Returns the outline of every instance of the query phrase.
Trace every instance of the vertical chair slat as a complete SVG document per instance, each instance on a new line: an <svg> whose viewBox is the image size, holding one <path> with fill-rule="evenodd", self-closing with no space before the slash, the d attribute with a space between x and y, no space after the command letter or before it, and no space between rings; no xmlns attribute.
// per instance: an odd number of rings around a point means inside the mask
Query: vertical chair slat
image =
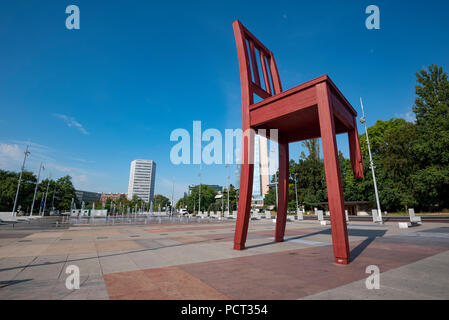
<svg viewBox="0 0 449 320"><path fill-rule="evenodd" d="M252 39L250 38L248 39L250 50L251 60L253 71L255 83L259 86L261 85L260 81L259 72L258 68L257 63L255 52L254 43Z"/></svg>
<svg viewBox="0 0 449 320"><path fill-rule="evenodd" d="M271 96L272 94L270 83L270 80L268 74L266 61L264 52L261 50L259 50L261 63L263 73L265 84L265 89Z"/></svg>
<svg viewBox="0 0 449 320"><path fill-rule="evenodd" d="M278 71L277 67L273 54L270 52L269 62L273 85L274 93L276 95L282 93L282 86L280 80Z"/></svg>

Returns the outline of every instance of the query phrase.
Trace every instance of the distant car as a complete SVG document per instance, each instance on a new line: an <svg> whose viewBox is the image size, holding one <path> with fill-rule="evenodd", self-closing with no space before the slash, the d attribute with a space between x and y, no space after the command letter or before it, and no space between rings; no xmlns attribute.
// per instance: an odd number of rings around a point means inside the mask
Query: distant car
<svg viewBox="0 0 449 320"><path fill-rule="evenodd" d="M179 214L180 214L184 215L189 213L188 210L183 208L184 209L179 209Z"/></svg>

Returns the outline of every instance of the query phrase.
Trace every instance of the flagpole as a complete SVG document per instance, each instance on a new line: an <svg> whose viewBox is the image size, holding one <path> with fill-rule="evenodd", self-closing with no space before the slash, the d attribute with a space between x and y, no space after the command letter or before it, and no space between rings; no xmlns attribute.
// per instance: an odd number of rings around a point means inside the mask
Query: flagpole
<svg viewBox="0 0 449 320"><path fill-rule="evenodd" d="M31 215L32 217L33 213L34 206L37 190L39 183L41 171L42 169L45 170L44 166L43 168L43 163L41 162L40 166L37 180L34 193L33 200L31 207L30 217Z"/></svg>
<svg viewBox="0 0 449 320"><path fill-rule="evenodd" d="M26 150L24 153L24 158L19 177L17 189L14 204L12 214L14 216L16 216L16 209L18 197L20 186L22 178L23 170L24 172L25 163L27 156L31 153L27 150L29 149L29 145L28 144Z"/></svg>
<svg viewBox="0 0 449 320"><path fill-rule="evenodd" d="M201 209L201 177L202 179L201 174L201 170L202 166L200 162L200 172L199 174L200 178L199 193L199 207L198 212L202 211L201 210L200 207Z"/></svg>
<svg viewBox="0 0 449 320"><path fill-rule="evenodd" d="M375 168L374 163L372 157L369 138L367 128L366 121L362 99L360 96L360 100L362 111L362 117L360 120L361 123L364 124L365 130L368 149L370 162L370 167L372 171L373 183L374 183L375 193L377 205L378 215L379 213L380 224L383 224L382 214L380 204L375 173Z"/></svg>
<svg viewBox="0 0 449 320"><path fill-rule="evenodd" d="M46 203L48 194L49 186L51 177L51 173L50 172L49 179L47 184L47 188L46 190L44 204L42 212L42 216L45 216Z"/></svg>

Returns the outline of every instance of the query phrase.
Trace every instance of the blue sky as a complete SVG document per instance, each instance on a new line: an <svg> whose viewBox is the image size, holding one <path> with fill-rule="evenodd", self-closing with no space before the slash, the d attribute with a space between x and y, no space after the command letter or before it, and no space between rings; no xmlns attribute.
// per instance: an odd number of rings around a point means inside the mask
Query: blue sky
<svg viewBox="0 0 449 320"><path fill-rule="evenodd" d="M170 161L170 133L176 128L184 128L192 132L192 121L202 121L203 129L241 128L240 88L237 56L231 23L237 18L275 53L284 90L326 73L330 76L354 107L360 112L359 97L363 96L370 126L378 119L387 120L395 116L413 120L411 109L414 99L415 72L432 63L441 65L447 72L449 55L447 1L257 1L185 1L36 1L2 0L0 8L0 168L19 171L25 143L31 142L31 153L26 169L37 172L40 160L47 164L46 177L51 171L54 177L71 174L76 188L101 192L127 192L130 162L137 158L154 160L157 164L156 192L171 196L173 176L175 180L175 198L180 197L190 183L198 183L198 165L173 165ZM227 170L222 166L203 166L203 183L226 185ZM68 30L65 26L65 7L71 4L79 5L81 13L81 30ZM381 14L381 30L365 29L365 8L372 3L380 7ZM297 159L301 149L298 143L291 146L291 157ZM346 136L338 138L339 148L347 155Z"/></svg>

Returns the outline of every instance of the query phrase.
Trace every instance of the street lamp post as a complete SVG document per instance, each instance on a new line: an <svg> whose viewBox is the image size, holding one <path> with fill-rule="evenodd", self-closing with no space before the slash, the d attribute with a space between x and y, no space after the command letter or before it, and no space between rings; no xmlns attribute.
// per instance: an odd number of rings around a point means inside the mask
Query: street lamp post
<svg viewBox="0 0 449 320"><path fill-rule="evenodd" d="M200 171L199 175L200 179L199 192L199 203L198 212L202 211L201 210L200 207L201 209L201 181L202 183L201 179L202 179L201 173L201 169L202 167L200 163Z"/></svg>
<svg viewBox="0 0 449 320"><path fill-rule="evenodd" d="M297 187L297 173L294 174L295 178L295 188L296 204L296 208L298 211L298 202Z"/></svg>
<svg viewBox="0 0 449 320"><path fill-rule="evenodd" d="M278 207L278 176L276 170L275 172L275 180L276 196L276 211ZM278 164L277 159L278 158L274 157L275 161L274 168L278 168ZM276 155L274 148L272 148L271 151L273 153Z"/></svg>
<svg viewBox="0 0 449 320"><path fill-rule="evenodd" d="M55 211L54 202L56 191L56 183L55 181L55 186L52 199L52 208L53 212Z"/></svg>
<svg viewBox="0 0 449 320"><path fill-rule="evenodd" d="M276 173L275 188L276 186L276 210L278 210L278 177Z"/></svg>
<svg viewBox="0 0 449 320"><path fill-rule="evenodd" d="M224 187L222 187L222 195L221 199L222 207L222 213L224 216Z"/></svg>
<svg viewBox="0 0 449 320"><path fill-rule="evenodd" d="M41 170L45 170L44 166L43 168L43 163L41 162L40 166L37 180L33 197L33 203L32 201L30 216L34 215L33 214L34 205L36 196L37 190L39 183L40 178ZM73 198L72 201L73 203Z"/></svg>
<svg viewBox="0 0 449 320"><path fill-rule="evenodd" d="M174 178L173 176L173 180L172 195L172 204L171 213L173 216L174 201Z"/></svg>
<svg viewBox="0 0 449 320"><path fill-rule="evenodd" d="M25 163L27 156L31 153L28 151L29 147L28 145L24 154L24 158L19 177L17 189L14 204L12 213L14 217L15 215L16 217L16 209L18 197L20 186L22 178L23 170L24 172Z"/></svg>
<svg viewBox="0 0 449 320"><path fill-rule="evenodd" d="M46 204L48 193L50 180L51 178L51 174L50 172L49 180L48 180L46 192L45 197L43 209L42 214L43 217L45 214Z"/></svg>
<svg viewBox="0 0 449 320"><path fill-rule="evenodd" d="M362 99L361 97L360 100L362 111L362 117L359 121L364 125L365 129L367 143L369 155L370 163L370 167L372 171L373 180L377 205L377 210L379 215L380 223L381 224L383 224L382 214L381 210L379 197L378 192L376 179L375 174L375 168L371 152L370 145L367 128L366 121Z"/></svg>
<svg viewBox="0 0 449 320"><path fill-rule="evenodd" d="M228 180L227 197L227 201L228 215L230 212L230 202L229 198L230 186L230 178L229 165L226 165L226 166L228 169L228 174L227 178Z"/></svg>

